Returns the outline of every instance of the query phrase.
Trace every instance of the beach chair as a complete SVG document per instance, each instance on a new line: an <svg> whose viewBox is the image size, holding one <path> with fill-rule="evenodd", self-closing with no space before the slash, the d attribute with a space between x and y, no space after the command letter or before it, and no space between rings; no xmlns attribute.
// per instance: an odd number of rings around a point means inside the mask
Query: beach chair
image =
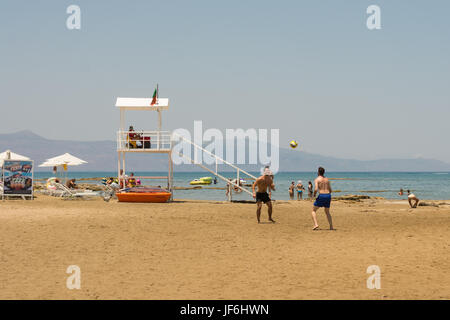
<svg viewBox="0 0 450 320"><path fill-rule="evenodd" d="M90 191L78 190L72 190L68 188L64 185L60 183L55 183L54 185L56 186L57 190L61 191L61 197L66 200L71 199L88 199L90 198L99 196L99 194L95 192Z"/></svg>
<svg viewBox="0 0 450 320"><path fill-rule="evenodd" d="M48 189L38 192L45 195L47 195L57 197L61 197L63 193L63 191L56 189Z"/></svg>
<svg viewBox="0 0 450 320"><path fill-rule="evenodd" d="M45 185L45 189L39 192L42 194L58 197L59 197L62 195L63 191L62 191L55 186L57 177L52 177L48 179Z"/></svg>
<svg viewBox="0 0 450 320"><path fill-rule="evenodd" d="M117 198L116 193L117 190L120 190L114 188L109 185L104 185L104 190L102 194L103 200L107 202L112 198Z"/></svg>

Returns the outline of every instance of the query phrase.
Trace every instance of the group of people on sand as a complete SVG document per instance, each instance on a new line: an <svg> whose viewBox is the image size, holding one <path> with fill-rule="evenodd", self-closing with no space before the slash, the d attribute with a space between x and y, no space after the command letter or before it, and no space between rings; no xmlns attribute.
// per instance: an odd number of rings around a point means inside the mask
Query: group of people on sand
<svg viewBox="0 0 450 320"><path fill-rule="evenodd" d="M141 184L141 180L140 179L135 177L133 172L131 172L129 177L127 174L124 174L122 168L120 171L120 177L119 182L118 180L111 177L106 183L106 184L110 185L112 182L117 183L120 189L125 188L123 187L130 188L142 185ZM124 184L125 181L125 186Z"/></svg>
<svg viewBox="0 0 450 320"><path fill-rule="evenodd" d="M316 213L319 208L323 207L327 216L330 230L334 230L332 219L330 212L331 196L332 189L329 180L324 175L326 170L322 167L318 167L318 176L314 182L315 186L313 190L312 183L309 182L308 192L311 192L311 198L318 195L313 205L312 212L313 230L318 230L319 226L317 221L317 217ZM273 223L276 221L272 218L273 207L270 195L269 193L275 190L275 185L273 179L273 174L267 166L262 174L259 178L258 177L252 186L253 196L256 200L257 208L256 214L258 223L260 223L262 204L266 204L268 208L268 220ZM300 180L297 186L297 193L300 189L303 193L304 188ZM293 183L294 187L291 192L294 192L295 184Z"/></svg>
<svg viewBox="0 0 450 320"><path fill-rule="evenodd" d="M328 220L330 230L335 230L333 226L332 217L330 213L331 196L332 190L329 179L325 177L325 169L322 167L318 167L318 176L314 181L314 189L310 180L308 184L308 194L309 198L317 197L314 202L311 214L313 222L313 230L318 230L319 226L317 220L317 210L323 207ZM253 196L256 200L257 208L256 215L258 224L260 222L262 203L266 204L268 208L268 220L273 223L276 223L272 216L273 212L273 207L271 197L271 191L275 191L275 185L273 180L274 176L269 167L266 167L262 175L258 178L257 178L252 186ZM294 190L297 189L297 199L302 199L302 194L305 189L303 186L302 181L298 181L297 186L293 181L290 186L289 189L290 198L293 199ZM407 190L408 201L411 208L415 208L418 206L419 200L410 190ZM400 189L398 195L403 195L404 193L403 189Z"/></svg>
<svg viewBox="0 0 450 320"><path fill-rule="evenodd" d="M292 182L288 189L290 198L292 200L294 200L294 194L296 190L297 192L297 200L303 200L303 191L306 191L301 180L298 180L297 185L293 180ZM308 184L308 198L311 199L313 198L313 186L311 181L309 181Z"/></svg>

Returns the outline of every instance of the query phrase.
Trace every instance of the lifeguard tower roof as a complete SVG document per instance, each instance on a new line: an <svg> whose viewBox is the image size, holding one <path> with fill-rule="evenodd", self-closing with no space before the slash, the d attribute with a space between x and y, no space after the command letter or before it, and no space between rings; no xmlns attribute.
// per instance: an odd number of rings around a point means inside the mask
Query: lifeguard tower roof
<svg viewBox="0 0 450 320"><path fill-rule="evenodd" d="M116 101L116 107L123 109L130 110L153 110L157 111L162 110L169 110L169 98L158 98L155 104L151 106L152 98L128 98L118 97Z"/></svg>

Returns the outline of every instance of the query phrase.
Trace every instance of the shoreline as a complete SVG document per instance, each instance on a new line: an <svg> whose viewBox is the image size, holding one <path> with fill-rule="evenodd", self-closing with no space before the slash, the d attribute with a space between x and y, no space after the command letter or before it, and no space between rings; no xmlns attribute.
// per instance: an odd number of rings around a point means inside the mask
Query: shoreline
<svg viewBox="0 0 450 320"><path fill-rule="evenodd" d="M450 200L450 176L426 172L420 173L374 173L330 172L328 178L332 179L333 195L338 197L351 194L377 196L392 200L401 200L398 191L401 187L405 190L409 189L422 200L429 201L434 201L442 199ZM193 186L189 184L191 180L209 174L204 172L175 172L174 181L174 196L179 198L219 200L226 199L225 192L225 183L220 179L217 185L203 186ZM276 190L273 194L273 198L287 200L289 196L287 191L291 181L302 180L305 184L314 178L314 173L308 172L291 172L287 173L283 171L277 174L275 178ZM100 181L103 176L117 175L113 172L73 172L69 171L67 177L77 179L77 183L81 183L90 189L95 188L101 189ZM162 181L140 179L144 185L164 186L166 182ZM135 171L135 176L155 176L157 173ZM233 198L242 200L246 199L246 194L233 196ZM38 173L34 175L36 179L43 178L42 174ZM42 185L45 181L35 180ZM229 179L233 176L225 174ZM432 186L440 186L439 189ZM247 179L247 183L252 182Z"/></svg>
<svg viewBox="0 0 450 320"><path fill-rule="evenodd" d="M393 201L401 201L403 200L407 202L407 199L392 198L366 195L363 193L378 193L393 192L395 191L382 190L378 191L370 190L362 190L356 191L335 190L332 194L332 199L335 201L345 197L367 197L375 199L383 199ZM194 191L196 192L212 190L226 190L226 187L220 187L196 186L188 187L174 186L174 191L196 190ZM101 191L105 190L102 184L77 183L77 184L81 190ZM37 182L34 186L35 194L39 195L41 191L45 190L45 184ZM449 199L425 199L419 201L423 202L450 201L450 197ZM222 200L206 199L189 199L192 200L201 200L220 201ZM298 201L296 200L289 200L284 199L276 201ZM311 202L311 199L305 198L301 201L310 200ZM250 197L246 200L251 200Z"/></svg>

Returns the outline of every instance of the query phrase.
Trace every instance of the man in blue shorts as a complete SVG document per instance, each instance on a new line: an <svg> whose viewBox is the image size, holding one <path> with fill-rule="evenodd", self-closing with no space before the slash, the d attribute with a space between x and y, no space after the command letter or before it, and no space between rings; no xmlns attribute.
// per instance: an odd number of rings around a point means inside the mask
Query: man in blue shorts
<svg viewBox="0 0 450 320"><path fill-rule="evenodd" d="M330 230L334 230L332 222L332 218L330 214L331 193L332 191L330 183L328 179L324 176L325 170L323 167L318 167L318 176L315 180L314 198L317 192L320 193L316 199L313 206L312 217L314 225L313 230L318 230L319 226L317 221L316 212L320 207L323 207L327 216L328 222L329 222Z"/></svg>

